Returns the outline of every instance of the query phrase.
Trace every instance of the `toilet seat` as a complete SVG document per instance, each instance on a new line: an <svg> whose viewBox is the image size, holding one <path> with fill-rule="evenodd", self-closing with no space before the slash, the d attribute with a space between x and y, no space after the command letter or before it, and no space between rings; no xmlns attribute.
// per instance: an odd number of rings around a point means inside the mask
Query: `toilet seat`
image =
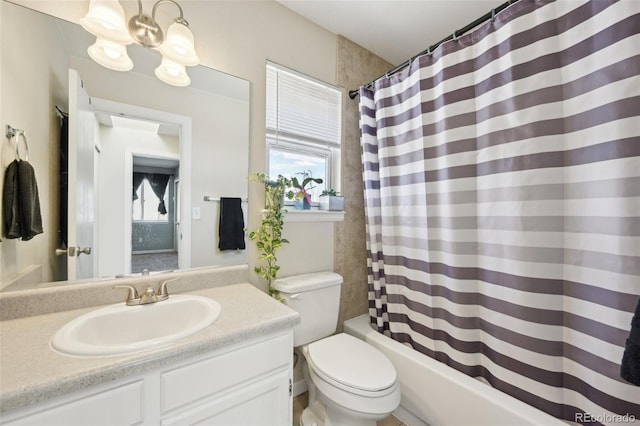
<svg viewBox="0 0 640 426"><path fill-rule="evenodd" d="M317 376L334 386L345 391L358 395L370 397L377 397L386 395L395 391L397 387L395 369L392 364L384 354L372 346L350 335L342 333L309 344L306 349L306 356L309 366Z"/></svg>

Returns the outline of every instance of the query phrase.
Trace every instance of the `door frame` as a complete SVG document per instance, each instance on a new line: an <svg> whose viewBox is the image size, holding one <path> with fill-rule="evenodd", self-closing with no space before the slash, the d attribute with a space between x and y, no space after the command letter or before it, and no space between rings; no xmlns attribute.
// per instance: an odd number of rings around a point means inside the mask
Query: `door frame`
<svg viewBox="0 0 640 426"><path fill-rule="evenodd" d="M133 201L131 195L133 176L133 167L134 157L139 157L159 159L178 160L180 164L180 157L168 154L150 150L132 149L127 147L125 150L125 161L124 166L125 172L125 186L128 181L128 187L123 194L125 198L125 210L129 213L129 217L125 223L125 243L124 247L125 263L125 273L130 274L132 270L132 238L133 222L132 217ZM174 248L177 248L179 259L181 246L175 237L175 228L177 217L177 212L174 204L174 219L171 225L174 236ZM182 268L180 261L177 267Z"/></svg>
<svg viewBox="0 0 640 426"><path fill-rule="evenodd" d="M191 218L188 209L191 204L191 177L192 149L192 118L180 115L133 105L96 98L92 98L95 111L136 119L174 124L180 126L179 136L181 196L180 219L181 234L191 235ZM131 240L132 202L129 196L129 202L125 204L123 213L125 221L124 241L129 250L123 249L123 255L126 275L131 273ZM179 269L191 268L191 243L190 238L186 240L182 238L177 241ZM129 177L125 179L125 185L124 194L131 191L131 185L133 173L133 155L144 156L158 156L152 153L138 151L132 154L127 148L125 158L125 170Z"/></svg>

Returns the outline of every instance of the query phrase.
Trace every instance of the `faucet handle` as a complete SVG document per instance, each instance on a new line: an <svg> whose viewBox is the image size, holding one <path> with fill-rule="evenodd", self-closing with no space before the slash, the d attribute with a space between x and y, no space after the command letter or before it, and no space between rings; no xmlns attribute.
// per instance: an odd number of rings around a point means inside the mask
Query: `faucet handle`
<svg viewBox="0 0 640 426"><path fill-rule="evenodd" d="M132 305L138 305L140 302L140 297L137 291L134 287L127 285L116 285L111 288L127 288L129 291L128 296L126 300L126 304L131 306Z"/></svg>
<svg viewBox="0 0 640 426"><path fill-rule="evenodd" d="M161 283L159 288L158 290L157 297L158 301L162 301L168 299L169 295L167 289L167 283L178 280L176 279L178 278L174 278L172 279L166 280Z"/></svg>
<svg viewBox="0 0 640 426"><path fill-rule="evenodd" d="M141 294L140 303L141 305L145 304L154 303L158 301L157 295L151 286L148 286L142 295Z"/></svg>

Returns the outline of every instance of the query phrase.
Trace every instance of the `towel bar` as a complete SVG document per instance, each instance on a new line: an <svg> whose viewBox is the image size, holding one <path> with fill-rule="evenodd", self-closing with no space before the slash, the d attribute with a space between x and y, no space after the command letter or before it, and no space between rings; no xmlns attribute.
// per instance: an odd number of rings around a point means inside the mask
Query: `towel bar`
<svg viewBox="0 0 640 426"><path fill-rule="evenodd" d="M220 201L220 197L218 197L204 196L203 199L204 201L211 202L218 202ZM248 199L243 197L242 202L248 202Z"/></svg>
<svg viewBox="0 0 640 426"><path fill-rule="evenodd" d="M16 155L18 160L22 160L19 151L19 137L22 136L24 143L26 155L24 160L28 162L29 158L29 150L26 136L24 130L15 128L7 124L6 127L6 136L10 141L14 138L16 138Z"/></svg>

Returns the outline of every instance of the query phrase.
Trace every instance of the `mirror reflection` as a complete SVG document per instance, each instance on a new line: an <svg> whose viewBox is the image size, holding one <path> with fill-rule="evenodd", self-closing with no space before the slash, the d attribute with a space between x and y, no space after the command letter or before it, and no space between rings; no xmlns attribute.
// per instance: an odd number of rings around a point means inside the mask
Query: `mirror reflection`
<svg viewBox="0 0 640 426"><path fill-rule="evenodd" d="M68 283L77 280L135 274L143 270L158 271L197 267L246 263L246 253L241 250L219 251L218 246L219 202L220 197L242 198L246 224L249 127L249 82L202 66L188 67L192 84L185 88L170 86L155 78L154 71L160 59L159 52L133 45L127 47L135 68L128 72L117 72L100 67L87 56L86 50L94 41L92 36L77 25L4 1L2 5L2 120L26 131L39 187L45 232L28 242L4 239L0 244L0 289L7 291ZM59 161L63 152L61 124L66 113L69 117L69 186L67 195L59 187L64 170ZM10 142L5 140L2 147L3 171L12 156ZM76 248L84 253L70 255L68 248ZM161 203L167 214L158 212ZM13 44L11 40L29 41ZM79 164L81 170L70 170Z"/></svg>

